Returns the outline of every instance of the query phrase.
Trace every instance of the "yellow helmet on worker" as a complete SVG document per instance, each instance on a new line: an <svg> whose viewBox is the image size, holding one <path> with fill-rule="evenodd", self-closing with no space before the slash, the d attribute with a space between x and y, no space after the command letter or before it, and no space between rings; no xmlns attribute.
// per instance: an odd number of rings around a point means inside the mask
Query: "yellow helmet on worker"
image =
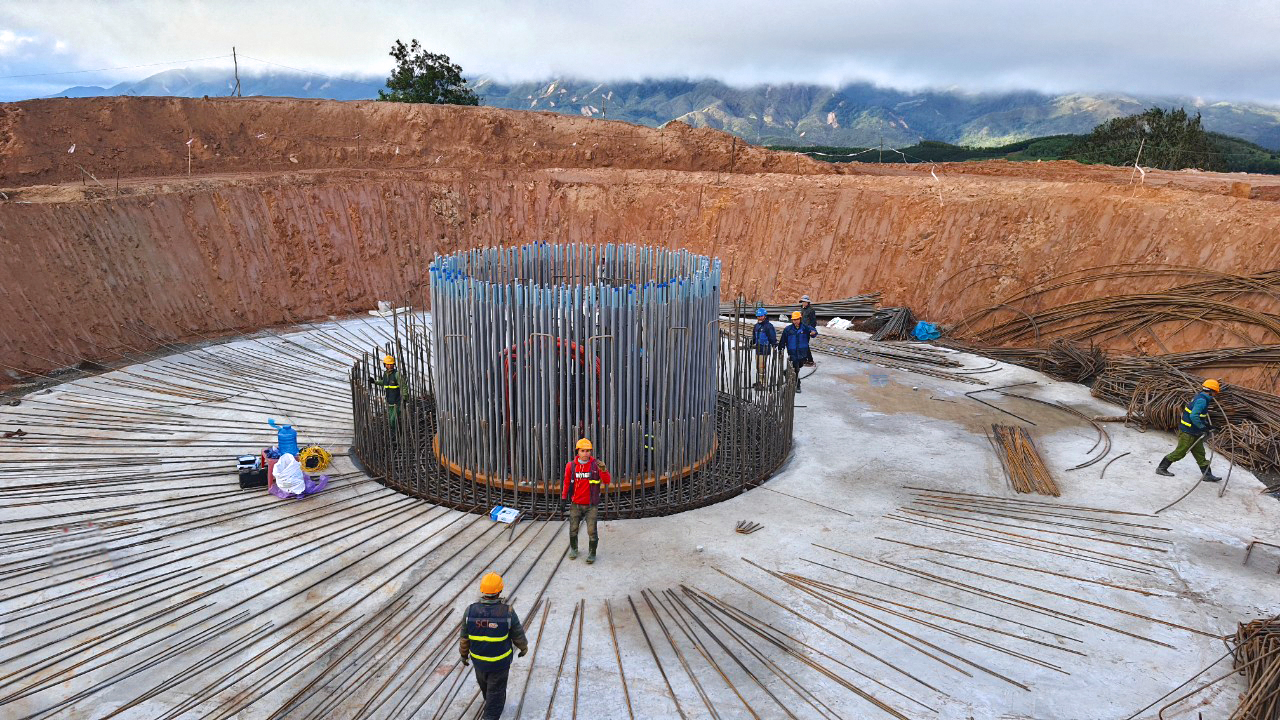
<svg viewBox="0 0 1280 720"><path fill-rule="evenodd" d="M592 450L593 446L590 440L585 438L583 438L578 440L575 446L576 450Z"/></svg>
<svg viewBox="0 0 1280 720"><path fill-rule="evenodd" d="M393 356L389 355L385 355L382 360L384 364L388 365L392 365L396 362Z"/></svg>
<svg viewBox="0 0 1280 720"><path fill-rule="evenodd" d="M480 591L482 595L496 595L502 592L503 588L503 580L501 576L494 572L490 572L483 576L480 583Z"/></svg>
<svg viewBox="0 0 1280 720"><path fill-rule="evenodd" d="M797 319L801 319L802 315L799 311L793 311L791 315L791 319L793 320Z"/></svg>
<svg viewBox="0 0 1280 720"><path fill-rule="evenodd" d="M1221 387L1220 382L1215 379L1206 379L1203 384L1203 388L1210 390L1216 393L1220 391Z"/></svg>

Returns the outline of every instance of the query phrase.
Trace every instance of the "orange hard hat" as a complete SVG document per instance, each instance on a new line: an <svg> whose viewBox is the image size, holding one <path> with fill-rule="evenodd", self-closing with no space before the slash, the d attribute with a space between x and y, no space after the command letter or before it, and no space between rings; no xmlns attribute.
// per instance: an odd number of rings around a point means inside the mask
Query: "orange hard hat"
<svg viewBox="0 0 1280 720"><path fill-rule="evenodd" d="M1219 381L1215 379L1209 379L1204 381L1203 386L1205 388L1211 390L1215 392L1219 392L1221 388Z"/></svg>
<svg viewBox="0 0 1280 720"><path fill-rule="evenodd" d="M588 450L592 450L593 446L590 440L585 438L581 438L583 439L578 440L575 446L577 450L585 449Z"/></svg>
<svg viewBox="0 0 1280 720"><path fill-rule="evenodd" d="M791 319L800 319L802 316L800 312L798 311L793 311L791 315Z"/></svg>
<svg viewBox="0 0 1280 720"><path fill-rule="evenodd" d="M503 589L503 580L501 576L494 572L490 572L483 576L480 585L480 592L484 595L495 595L500 593Z"/></svg>

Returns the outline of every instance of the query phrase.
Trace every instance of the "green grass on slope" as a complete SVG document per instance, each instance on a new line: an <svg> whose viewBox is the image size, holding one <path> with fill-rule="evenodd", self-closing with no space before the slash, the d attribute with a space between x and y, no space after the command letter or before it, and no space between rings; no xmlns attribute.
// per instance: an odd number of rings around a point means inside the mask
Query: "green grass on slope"
<svg viewBox="0 0 1280 720"><path fill-rule="evenodd" d="M816 159L831 162L883 162L890 163L955 162L998 159L1022 161L1073 159L1088 164L1088 157L1074 157L1067 154L1067 149L1083 135L1055 135L1024 140L1000 146L982 147L959 146L935 141L923 141L914 145L897 149L881 148L818 146L767 146L771 149L805 153ZM1280 174L1280 154L1244 140L1218 133L1210 133L1216 152L1220 153L1228 172L1244 172Z"/></svg>

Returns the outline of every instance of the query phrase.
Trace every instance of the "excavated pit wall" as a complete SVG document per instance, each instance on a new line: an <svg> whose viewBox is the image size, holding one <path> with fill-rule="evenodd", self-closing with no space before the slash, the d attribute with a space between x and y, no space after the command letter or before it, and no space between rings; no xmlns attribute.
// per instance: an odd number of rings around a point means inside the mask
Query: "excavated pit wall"
<svg viewBox="0 0 1280 720"><path fill-rule="evenodd" d="M1244 273L1280 266L1280 209L1276 204L1186 191L1016 179L825 176L610 169L319 171L167 181L115 198L66 197L60 189L25 204L0 202L0 284L5 310L0 316L0 362L5 370L38 371L155 347L157 343L365 310L380 300L420 299L426 263L432 255L492 243L604 241L666 244L723 259L723 294L785 301L807 292L822 299L881 289L886 304L908 304L923 318L949 323L1024 286L1068 271L1117 263L1157 262ZM1052 296L1057 303L1114 292L1164 289L1169 281L1127 281L1072 288ZM1240 342L1237 338L1195 327L1161 339L1171 351Z"/></svg>

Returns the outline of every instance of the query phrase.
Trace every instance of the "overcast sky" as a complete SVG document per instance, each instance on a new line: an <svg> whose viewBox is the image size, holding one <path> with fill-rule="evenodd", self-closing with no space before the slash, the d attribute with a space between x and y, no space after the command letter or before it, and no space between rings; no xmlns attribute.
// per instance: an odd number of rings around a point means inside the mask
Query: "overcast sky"
<svg viewBox="0 0 1280 720"><path fill-rule="evenodd" d="M737 85L790 82L836 85L859 80L904 89L935 87L971 90L1110 91L1280 103L1280 0L812 0L801 2L742 0L605 1L367 0L120 0L0 0L0 100L46 95L77 84L105 85L177 67L229 63L231 46L247 57L241 68L266 68L257 59L332 74L386 74L391 62L386 53L394 39L416 37L430 50L446 53L467 72L508 80L542 79L559 75L608 80L654 77L712 77ZM150 67L56 75L47 74L138 65Z"/></svg>

